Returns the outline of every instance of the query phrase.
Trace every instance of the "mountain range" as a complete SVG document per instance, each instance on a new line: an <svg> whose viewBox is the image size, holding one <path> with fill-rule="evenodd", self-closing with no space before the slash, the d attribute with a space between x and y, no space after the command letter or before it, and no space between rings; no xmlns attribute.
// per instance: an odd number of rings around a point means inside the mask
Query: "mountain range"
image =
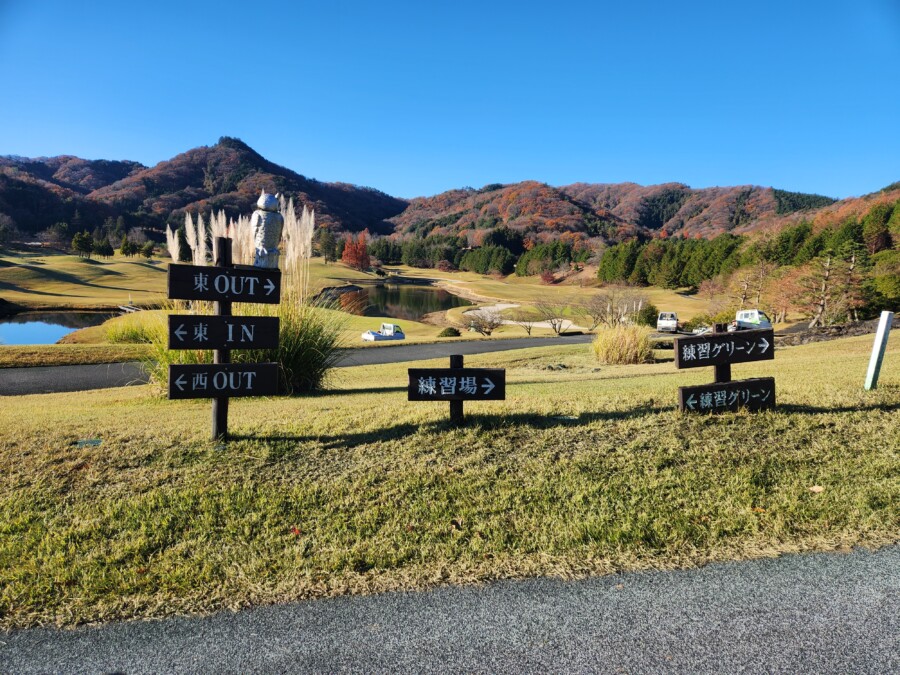
<svg viewBox="0 0 900 675"><path fill-rule="evenodd" d="M534 181L451 190L438 195L404 200L371 188L315 180L268 161L239 139L223 137L214 145L195 148L150 168L131 161L87 160L71 156L44 158L0 157L0 212L24 233L36 233L58 222L66 222L78 229L92 229L108 218L122 218L126 226L161 231L166 223L181 224L185 212L200 213L223 210L231 217L251 212L261 189L281 192L316 210L317 224L341 232L356 232L366 229L375 234L460 234L505 225L546 240L568 232L585 237L599 237L610 243L633 237L712 237L723 232L746 233L803 218L831 218L864 209L863 198L842 200L757 186L718 187L695 189L680 183L643 186L632 183L606 184L579 183L557 187Z"/></svg>

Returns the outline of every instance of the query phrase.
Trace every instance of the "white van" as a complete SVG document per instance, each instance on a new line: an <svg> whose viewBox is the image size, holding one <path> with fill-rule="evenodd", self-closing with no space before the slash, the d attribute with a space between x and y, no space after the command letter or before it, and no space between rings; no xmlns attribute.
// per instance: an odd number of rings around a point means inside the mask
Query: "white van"
<svg viewBox="0 0 900 675"><path fill-rule="evenodd" d="M657 319L656 328L657 332L667 332L676 333L678 330L678 323L677 314L672 312L660 312Z"/></svg>

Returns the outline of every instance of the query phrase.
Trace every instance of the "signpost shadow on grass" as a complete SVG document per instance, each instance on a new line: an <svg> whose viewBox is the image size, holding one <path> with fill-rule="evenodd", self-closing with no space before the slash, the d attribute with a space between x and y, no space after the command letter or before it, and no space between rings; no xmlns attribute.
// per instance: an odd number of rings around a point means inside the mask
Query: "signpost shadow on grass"
<svg viewBox="0 0 900 675"><path fill-rule="evenodd" d="M890 404L879 404L855 406L839 406L819 407L815 406L794 404L779 404L779 410L789 414L816 415L834 413L845 413L875 411L886 412L894 412L900 410L900 403L894 403Z"/></svg>

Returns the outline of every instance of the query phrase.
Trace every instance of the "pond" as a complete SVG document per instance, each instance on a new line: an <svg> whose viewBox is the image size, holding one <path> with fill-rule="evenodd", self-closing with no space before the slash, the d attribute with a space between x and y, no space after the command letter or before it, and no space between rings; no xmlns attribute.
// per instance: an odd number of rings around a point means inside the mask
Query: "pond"
<svg viewBox="0 0 900 675"><path fill-rule="evenodd" d="M24 345L53 344L66 335L78 329L99 325L117 314L106 312L81 312L60 311L56 312L26 312L0 319L0 345Z"/></svg>
<svg viewBox="0 0 900 675"><path fill-rule="evenodd" d="M389 317L401 320L417 321L427 314L434 312L445 311L454 307L469 306L473 304L444 290L430 286L402 284L386 284L343 293L338 298L342 309L356 315Z"/></svg>

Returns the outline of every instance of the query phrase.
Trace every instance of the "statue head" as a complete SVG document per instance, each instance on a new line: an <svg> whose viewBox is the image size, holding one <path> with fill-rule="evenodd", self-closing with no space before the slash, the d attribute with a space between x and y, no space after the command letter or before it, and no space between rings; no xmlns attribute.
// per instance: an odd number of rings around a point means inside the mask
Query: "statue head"
<svg viewBox="0 0 900 675"><path fill-rule="evenodd" d="M257 207L262 210L272 212L277 212L279 208L279 203L276 195L268 194L263 190L257 202Z"/></svg>

